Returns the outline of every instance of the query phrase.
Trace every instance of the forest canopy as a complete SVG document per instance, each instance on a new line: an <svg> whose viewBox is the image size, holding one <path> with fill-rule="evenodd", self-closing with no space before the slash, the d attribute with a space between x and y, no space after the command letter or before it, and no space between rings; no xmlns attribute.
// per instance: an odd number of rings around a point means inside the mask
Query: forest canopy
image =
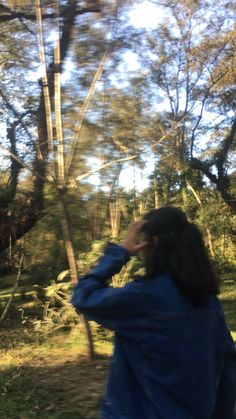
<svg viewBox="0 0 236 419"><path fill-rule="evenodd" d="M235 80L235 3L224 0L218 1L127 1L81 1L69 0L52 2L36 0L34 4L26 0L0 1L0 37L1 59L0 99L1 103L0 172L0 243L2 273L14 269L19 248L24 248L29 269L40 269L50 266L45 275L48 279L54 277L69 265L73 279L77 279L76 259L79 253L90 250L93 243L122 237L130 221L140 218L150 208L167 204L175 205L185 210L191 220L195 221L202 229L212 257L220 269L234 268L236 199L235 144L236 121ZM143 14L151 4L159 13L155 24L135 24L132 13L142 8ZM128 173L126 181L121 183L122 173Z"/></svg>

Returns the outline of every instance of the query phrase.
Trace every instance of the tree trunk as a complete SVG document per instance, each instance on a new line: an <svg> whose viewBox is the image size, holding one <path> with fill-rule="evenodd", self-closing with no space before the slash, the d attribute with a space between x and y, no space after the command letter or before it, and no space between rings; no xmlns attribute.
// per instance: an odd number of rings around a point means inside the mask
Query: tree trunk
<svg viewBox="0 0 236 419"><path fill-rule="evenodd" d="M209 228L206 225L207 238L209 250L212 258L216 257L215 256L215 254L213 246L212 236ZM203 207L202 202L199 195L198 194L191 184L190 184L188 180L186 180L186 183L189 189L192 193L198 203L200 207Z"/></svg>
<svg viewBox="0 0 236 419"><path fill-rule="evenodd" d="M121 205L119 197L115 202L110 202L109 206L110 212L111 231L112 238L116 239L118 237L120 224L120 221Z"/></svg>
<svg viewBox="0 0 236 419"><path fill-rule="evenodd" d="M58 200L60 204L61 208L61 225L63 237L65 245L70 272L72 281L75 285L78 281L78 274L75 253L71 233L68 214L65 199L65 190L59 190L58 196ZM85 316L81 314L81 319L83 324L86 337L88 345L89 354L91 359L93 359L95 355L93 339L89 323Z"/></svg>
<svg viewBox="0 0 236 419"><path fill-rule="evenodd" d="M154 206L155 208L159 208L159 200L158 193L157 184L157 180L158 179L154 178Z"/></svg>

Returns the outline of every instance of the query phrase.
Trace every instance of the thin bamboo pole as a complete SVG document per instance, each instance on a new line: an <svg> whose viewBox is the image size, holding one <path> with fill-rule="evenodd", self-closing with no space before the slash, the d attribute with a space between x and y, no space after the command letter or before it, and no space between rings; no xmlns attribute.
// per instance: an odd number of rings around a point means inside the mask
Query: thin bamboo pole
<svg viewBox="0 0 236 419"><path fill-rule="evenodd" d="M81 131L86 113L91 103L94 94L96 89L97 83L100 79L104 69L105 64L107 60L112 49L112 44L109 42L102 56L101 60L97 69L94 75L93 79L86 97L84 101L75 126L73 140L72 138L72 143L65 166L65 185L67 184L72 165L75 155L75 153ZM113 21L109 29L108 27L109 39L112 39L112 35L115 30L117 23L117 18L120 5L120 0L115 0L111 5L111 16L113 17Z"/></svg>
<svg viewBox="0 0 236 419"><path fill-rule="evenodd" d="M51 107L50 96L48 82L45 53L43 33L42 17L41 4L40 0L35 0L35 4L36 18L38 26L39 42L39 57L41 66L42 76L42 81L43 93L45 109L46 118L47 132L47 137L48 147L51 156L53 171L53 175L55 175L54 159L53 138L52 114Z"/></svg>
<svg viewBox="0 0 236 419"><path fill-rule="evenodd" d="M54 50L54 102L55 118L55 122L57 145L57 179L60 186L63 186L64 182L64 150L63 135L62 126L61 103L61 70L60 47L60 35L59 12L59 4L57 0L56 5L56 38Z"/></svg>
<svg viewBox="0 0 236 419"><path fill-rule="evenodd" d="M97 83L102 75L103 69L108 56L109 49L107 48L103 55L99 65L94 75L93 79L86 97L84 101L76 124L74 130L74 134L68 157L66 160L65 169L65 184L67 184L68 179L71 169L72 164L75 156L75 153L81 131L83 124L84 118L89 107L96 88Z"/></svg>

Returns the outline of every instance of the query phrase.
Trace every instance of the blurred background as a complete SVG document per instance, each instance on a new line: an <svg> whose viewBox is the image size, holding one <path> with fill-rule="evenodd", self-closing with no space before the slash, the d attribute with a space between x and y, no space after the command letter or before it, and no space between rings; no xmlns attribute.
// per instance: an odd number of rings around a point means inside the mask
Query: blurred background
<svg viewBox="0 0 236 419"><path fill-rule="evenodd" d="M107 360L86 362L81 367L94 385L88 410L84 412L84 401L88 395L83 393L80 399L73 393L78 384L70 366L65 370L66 354L73 346L73 353L89 354L92 359L95 352L107 357L111 350L111 335L88 323L74 312L69 303L72 284L96 263L107 241L121 241L130 222L140 219L150 209L168 204L181 208L201 229L209 252L221 280L223 301L231 332L236 336L235 302L236 198L236 109L235 28L236 4L225 0L144 0L57 0L53 1L3 0L0 4L0 266L0 322L3 352L1 389L3 400L0 410L1 418L62 417L98 418L99 401ZM59 380L39 387L32 372L43 366L39 362L33 371L31 355L34 347L36 358L53 365L48 350L62 350L55 356L62 359L62 375L67 371L69 383L74 380L62 399ZM138 258L134 258L119 275L113 278L113 285L120 286L142 272ZM69 410L65 400L75 397L75 410ZM23 347L30 358L25 364L20 355ZM94 373L101 375L98 391L94 380ZM41 395L36 401L32 387ZM25 395L22 400L22 385Z"/></svg>

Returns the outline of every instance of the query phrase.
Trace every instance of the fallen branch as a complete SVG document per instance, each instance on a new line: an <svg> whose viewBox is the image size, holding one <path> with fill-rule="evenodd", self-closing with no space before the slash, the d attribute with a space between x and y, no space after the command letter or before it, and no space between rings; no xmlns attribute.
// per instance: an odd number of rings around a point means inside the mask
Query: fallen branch
<svg viewBox="0 0 236 419"><path fill-rule="evenodd" d="M16 291L18 287L19 282L21 275L21 270L24 257L24 254L22 254L20 260L17 274L16 281L12 290L11 295L2 314L0 318L0 325L5 318L9 310L10 306L12 302Z"/></svg>

